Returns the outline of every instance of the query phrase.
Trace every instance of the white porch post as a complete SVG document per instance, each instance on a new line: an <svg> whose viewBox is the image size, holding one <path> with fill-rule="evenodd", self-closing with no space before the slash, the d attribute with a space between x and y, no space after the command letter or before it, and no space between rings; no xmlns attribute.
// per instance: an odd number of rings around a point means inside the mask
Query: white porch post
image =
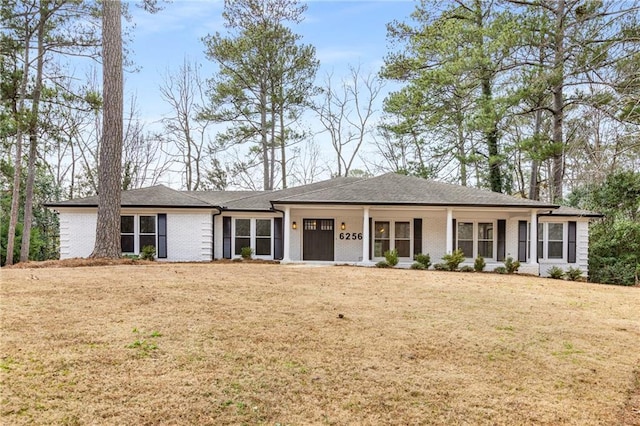
<svg viewBox="0 0 640 426"><path fill-rule="evenodd" d="M537 219L537 211L532 209L531 211L530 228L530 251L529 249L530 255L529 264L533 266L538 266L537 258L538 260L537 245L538 240Z"/></svg>
<svg viewBox="0 0 640 426"><path fill-rule="evenodd" d="M452 254L453 240L453 213L452 208L447 208L446 231L446 247L445 254Z"/></svg>
<svg viewBox="0 0 640 426"><path fill-rule="evenodd" d="M291 228L290 207L286 205L284 210L283 225L284 229L283 242L283 257L282 261L286 263L291 261L290 256L290 242Z"/></svg>
<svg viewBox="0 0 640 426"><path fill-rule="evenodd" d="M369 207L365 205L363 216L363 229L362 252L362 263L366 264L370 262L369 255L370 240L369 217Z"/></svg>

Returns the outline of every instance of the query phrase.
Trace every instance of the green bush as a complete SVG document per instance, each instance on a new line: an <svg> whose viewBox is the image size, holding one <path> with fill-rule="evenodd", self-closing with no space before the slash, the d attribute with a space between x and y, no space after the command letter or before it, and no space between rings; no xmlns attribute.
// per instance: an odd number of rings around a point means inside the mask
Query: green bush
<svg viewBox="0 0 640 426"><path fill-rule="evenodd" d="M459 269L462 272L473 272L475 271L474 267L467 265L463 266Z"/></svg>
<svg viewBox="0 0 640 426"><path fill-rule="evenodd" d="M484 271L485 267L486 267L486 263L483 257L482 256L478 256L475 260L474 265L474 267L473 267L476 272L480 272Z"/></svg>
<svg viewBox="0 0 640 426"><path fill-rule="evenodd" d="M250 247L242 247L241 250L241 255L242 259L251 259L254 252L254 250Z"/></svg>
<svg viewBox="0 0 640 426"><path fill-rule="evenodd" d="M392 266L388 264L387 261L383 260L378 262L377 262L375 266L378 268L389 268Z"/></svg>
<svg viewBox="0 0 640 426"><path fill-rule="evenodd" d="M397 249L394 248L393 250L388 250L384 252L384 256L387 264L391 267L395 267L398 263L399 259L398 258L398 253Z"/></svg>
<svg viewBox="0 0 640 426"><path fill-rule="evenodd" d="M518 270L520 266L520 262L517 260L514 261L512 257L507 257L505 261L504 260L506 270L508 274L512 274L518 271Z"/></svg>
<svg viewBox="0 0 640 426"><path fill-rule="evenodd" d="M447 265L442 263L438 263L433 265L435 270L442 271L447 271L449 270Z"/></svg>
<svg viewBox="0 0 640 426"><path fill-rule="evenodd" d="M453 271L457 270L459 266L465 259L465 255L461 249L456 249L453 253L449 254L445 254L442 259L443 259L444 263L449 271Z"/></svg>
<svg viewBox="0 0 640 426"><path fill-rule="evenodd" d="M627 285L635 285L637 270L640 260L640 223L626 220L620 220L612 224L603 223L593 224L590 230L590 241L588 267L589 273L589 281L608 284Z"/></svg>
<svg viewBox="0 0 640 426"><path fill-rule="evenodd" d="M153 261L155 260L156 250L154 246L148 245L143 247L140 253L140 259L145 260Z"/></svg>
<svg viewBox="0 0 640 426"><path fill-rule="evenodd" d="M582 277L583 271L578 268L569 267L565 274L567 279L571 281L576 281L580 279Z"/></svg>
<svg viewBox="0 0 640 426"><path fill-rule="evenodd" d="M501 266L494 268L493 272L500 274L507 274L507 268L503 266Z"/></svg>
<svg viewBox="0 0 640 426"><path fill-rule="evenodd" d="M560 268L556 266L551 267L547 272L549 276L553 279L562 279L565 275L564 271Z"/></svg>
<svg viewBox="0 0 640 426"><path fill-rule="evenodd" d="M418 254L414 257L415 262L422 264L424 267L424 269L428 269L431 265L430 255L428 254L424 254L420 253L422 254Z"/></svg>
<svg viewBox="0 0 640 426"><path fill-rule="evenodd" d="M410 267L410 269L420 270L424 270L427 269L424 264L421 263L416 261Z"/></svg>

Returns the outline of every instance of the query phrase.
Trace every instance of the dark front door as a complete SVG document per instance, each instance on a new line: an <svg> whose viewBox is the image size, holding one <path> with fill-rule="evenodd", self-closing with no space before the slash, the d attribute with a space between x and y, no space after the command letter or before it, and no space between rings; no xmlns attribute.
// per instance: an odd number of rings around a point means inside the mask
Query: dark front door
<svg viewBox="0 0 640 426"><path fill-rule="evenodd" d="M309 260L334 261L334 219L303 219L303 260Z"/></svg>

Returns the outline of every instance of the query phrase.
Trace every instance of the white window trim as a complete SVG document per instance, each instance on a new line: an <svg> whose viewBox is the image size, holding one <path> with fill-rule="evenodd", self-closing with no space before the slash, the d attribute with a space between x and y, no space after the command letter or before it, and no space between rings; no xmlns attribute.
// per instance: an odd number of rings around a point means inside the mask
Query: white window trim
<svg viewBox="0 0 640 426"><path fill-rule="evenodd" d="M250 220L250 233L249 237L250 241L250 246L253 251L252 257L258 259L263 259L270 260L274 258L275 245L274 230L274 218L268 217L263 218L259 217L233 217L231 233L232 237L231 242L231 250L232 258L239 258L242 256L236 253L236 220ZM264 220L270 222L270 255L256 255L256 249L257 227L256 220Z"/></svg>
<svg viewBox="0 0 640 426"><path fill-rule="evenodd" d="M134 230L133 234L129 233L123 234L121 231L120 235L134 235L134 252L122 252L123 255L139 255L141 251L142 247L140 247L140 235L151 235L153 234L146 233L142 234L140 231L140 216L151 216L155 218L155 230L154 234L156 251L158 248L158 214L152 213L121 213L120 216L133 216L134 220Z"/></svg>
<svg viewBox="0 0 640 426"><path fill-rule="evenodd" d="M384 256L375 256L375 248L374 244L376 239L375 234L376 223L381 222L389 222L389 250L393 250L395 247L395 222L405 223L409 223L409 240L410 244L409 249L409 257L398 257L402 260L413 260L414 242L414 227L413 220L409 219L401 219L373 218L373 229L371 235L371 240L370 242L371 246L372 260L380 260L384 259Z"/></svg>
<svg viewBox="0 0 640 426"><path fill-rule="evenodd" d="M567 263L567 256L568 227L569 229L567 222L561 221L551 221L547 222L538 222L538 228L542 229L543 235L542 253L538 253L539 260L544 261L546 263L559 263L557 264ZM549 231L549 224L558 224L562 225L563 229L562 250L562 258L549 258L548 255ZM538 243L537 235L536 237L536 243Z"/></svg>
<svg viewBox="0 0 640 426"><path fill-rule="evenodd" d="M473 257L465 257L470 260L478 258L478 246L479 242L478 233L479 223L483 223L492 224L493 228L493 234L492 249L493 255L490 259L486 257L483 259L491 261L496 261L497 257L497 220L487 219L474 220L462 219L457 219L456 224L455 235L456 247L458 244L459 239L458 236L458 227L460 223L472 223L473 225L472 237L473 237Z"/></svg>

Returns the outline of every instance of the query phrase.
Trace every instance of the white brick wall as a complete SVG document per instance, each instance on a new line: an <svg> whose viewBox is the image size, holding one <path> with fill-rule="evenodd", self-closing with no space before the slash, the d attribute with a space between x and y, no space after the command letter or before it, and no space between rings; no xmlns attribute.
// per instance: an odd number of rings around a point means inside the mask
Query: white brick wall
<svg viewBox="0 0 640 426"><path fill-rule="evenodd" d="M579 269L583 272L583 276L586 276L588 271L588 246L589 236L588 231L589 223L588 219L565 218L541 217L539 221L541 223L559 222L564 223L564 259L560 260L551 259L547 260L539 259L540 269L540 275L545 277L549 276L548 270L555 266L566 272L570 267ZM567 222L576 220L576 263L566 263L566 250L568 230Z"/></svg>
<svg viewBox="0 0 640 426"><path fill-rule="evenodd" d="M96 222L97 214L95 209L73 209L73 211L59 211L60 229L60 258L64 259L80 257L88 257L93 251L95 244Z"/></svg>
<svg viewBox="0 0 640 426"><path fill-rule="evenodd" d="M167 261L208 261L212 259L212 213L209 211L203 211L200 213L177 212L167 211Z"/></svg>

